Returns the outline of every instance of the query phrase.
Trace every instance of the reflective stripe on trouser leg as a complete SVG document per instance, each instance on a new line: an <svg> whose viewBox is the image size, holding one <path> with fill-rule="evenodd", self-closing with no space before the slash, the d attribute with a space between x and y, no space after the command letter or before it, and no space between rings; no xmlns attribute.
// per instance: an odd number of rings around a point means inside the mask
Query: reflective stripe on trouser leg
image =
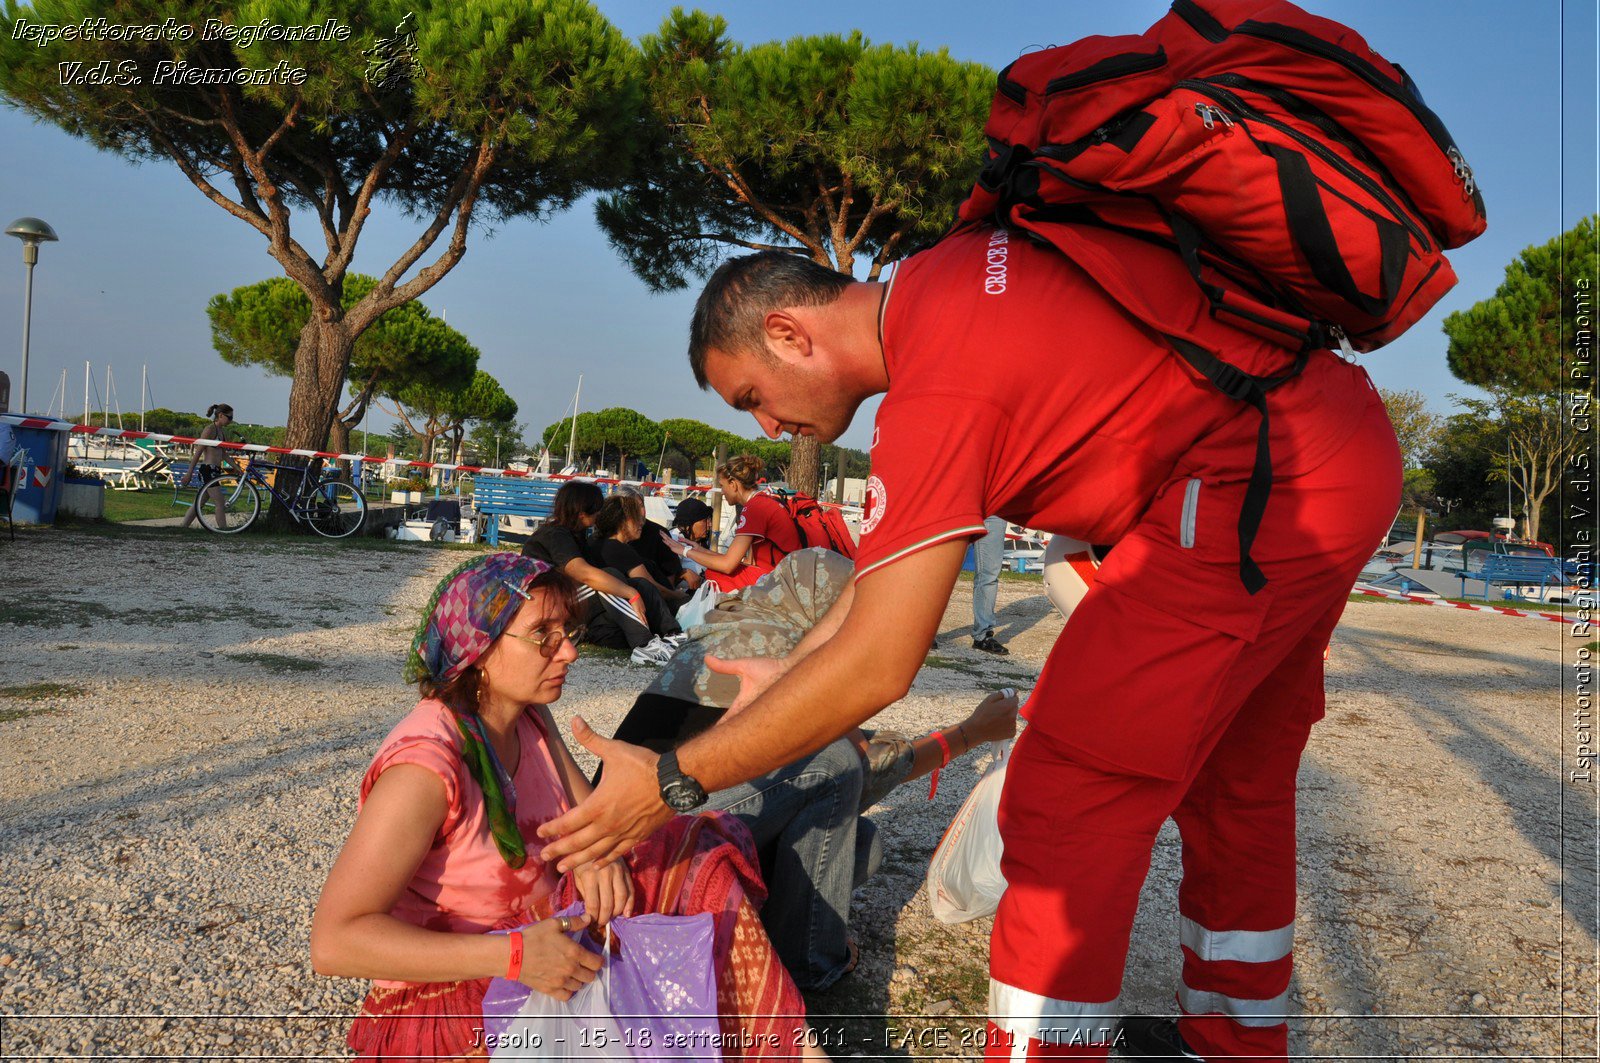
<svg viewBox="0 0 1600 1063"><path fill-rule="evenodd" d="M1295 891L1295 780L1305 740L1322 707L1320 647L1336 616L1330 615L1315 623L1249 696L1208 757L1175 814L1183 842L1184 878L1179 891L1180 929L1183 963L1178 999L1184 1015L1179 1027L1190 1046L1206 1058L1244 1055L1273 1059L1287 1053L1288 991L1293 971Z"/></svg>
<svg viewBox="0 0 1600 1063"><path fill-rule="evenodd" d="M988 1011L990 1015L986 1041L986 1060L1017 1060L1067 1058L1104 1058L1117 1032L1117 999L1101 1002L1084 1002L1052 999L990 978Z"/></svg>

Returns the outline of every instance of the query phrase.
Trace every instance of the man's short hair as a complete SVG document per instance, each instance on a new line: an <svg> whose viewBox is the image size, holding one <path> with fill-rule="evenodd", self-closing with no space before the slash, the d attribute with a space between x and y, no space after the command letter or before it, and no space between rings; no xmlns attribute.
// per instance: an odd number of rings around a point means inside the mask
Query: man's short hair
<svg viewBox="0 0 1600 1063"><path fill-rule="evenodd" d="M854 279L792 252L766 251L729 260L715 271L698 299L690 328L689 359L697 382L702 389L710 387L705 370L706 355L713 349L732 354L754 351L765 355L764 319L768 312L786 307L823 305L833 302Z"/></svg>

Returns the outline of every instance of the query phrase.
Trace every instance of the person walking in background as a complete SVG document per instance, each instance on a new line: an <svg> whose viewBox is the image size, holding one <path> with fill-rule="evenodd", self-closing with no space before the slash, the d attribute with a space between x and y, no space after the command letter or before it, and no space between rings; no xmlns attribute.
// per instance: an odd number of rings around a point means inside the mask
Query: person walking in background
<svg viewBox="0 0 1600 1063"><path fill-rule="evenodd" d="M220 474L224 464L238 471L236 466L224 456L224 452L219 447L196 444L192 447L191 463L183 486L193 486L201 489ZM213 419L201 432L197 438L203 440L228 441L227 429L233 423L234 415L231 404L212 404L205 413ZM204 492L213 508L218 529L224 530L229 526L221 488L213 488ZM187 530L198 517L202 491L197 490L195 499L185 514L180 526Z"/></svg>
<svg viewBox="0 0 1600 1063"><path fill-rule="evenodd" d="M978 650L1003 656L1010 652L995 637L996 620L995 613L998 591L999 576L1003 565L1007 523L1002 517L990 516L983 521L987 533L974 544L974 575L973 606L974 622L972 631L973 647Z"/></svg>

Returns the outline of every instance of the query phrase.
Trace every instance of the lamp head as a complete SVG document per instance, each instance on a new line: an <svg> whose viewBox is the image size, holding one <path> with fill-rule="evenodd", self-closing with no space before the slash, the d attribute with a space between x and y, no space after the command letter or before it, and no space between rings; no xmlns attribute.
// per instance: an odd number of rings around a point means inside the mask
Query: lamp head
<svg viewBox="0 0 1600 1063"><path fill-rule="evenodd" d="M24 263L31 266L37 262L37 248L41 242L57 242L59 238L51 226L42 220L34 217L23 217L16 220L7 227L6 233L22 240L24 247Z"/></svg>

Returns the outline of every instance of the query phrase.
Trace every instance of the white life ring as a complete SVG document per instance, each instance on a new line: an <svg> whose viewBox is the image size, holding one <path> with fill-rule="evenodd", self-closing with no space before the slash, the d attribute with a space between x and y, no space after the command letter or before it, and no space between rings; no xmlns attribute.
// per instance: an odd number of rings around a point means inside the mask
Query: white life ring
<svg viewBox="0 0 1600 1063"><path fill-rule="evenodd" d="M1043 556L1043 580L1048 598L1065 619L1069 619L1073 611L1082 600L1095 580L1103 558L1092 545L1063 535L1054 535L1047 544Z"/></svg>

